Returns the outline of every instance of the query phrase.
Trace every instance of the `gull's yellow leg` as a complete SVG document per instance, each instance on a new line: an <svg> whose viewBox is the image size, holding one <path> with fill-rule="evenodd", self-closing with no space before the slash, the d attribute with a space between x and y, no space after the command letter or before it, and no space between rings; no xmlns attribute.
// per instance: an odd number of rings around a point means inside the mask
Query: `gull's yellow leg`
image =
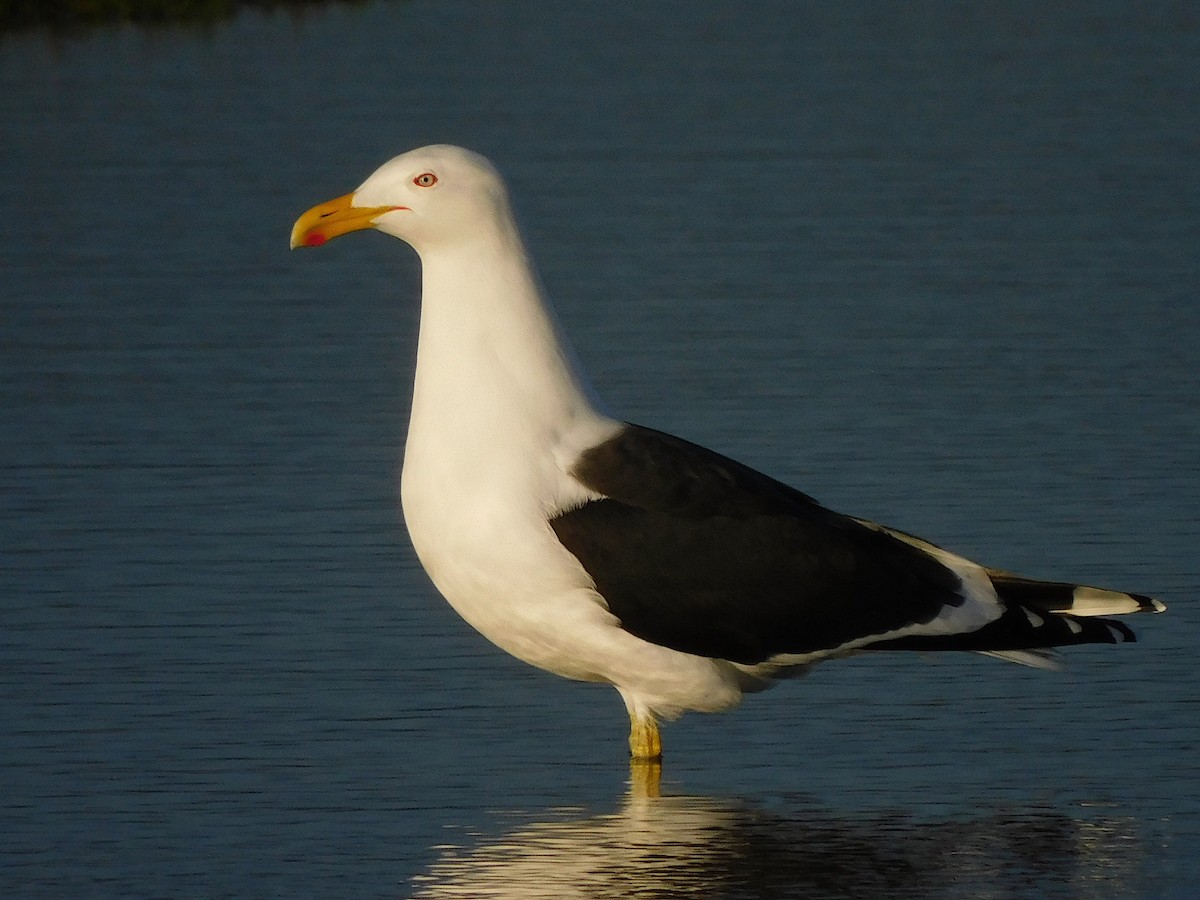
<svg viewBox="0 0 1200 900"><path fill-rule="evenodd" d="M662 766L660 760L630 759L630 798L640 800L659 798Z"/></svg>
<svg viewBox="0 0 1200 900"><path fill-rule="evenodd" d="M657 722L652 716L638 716L632 710L630 714L631 728L629 743L631 756L634 760L657 761L661 760L662 754L661 739Z"/></svg>
<svg viewBox="0 0 1200 900"><path fill-rule="evenodd" d="M660 795L660 788L662 748L658 724L652 714L639 715L630 709L630 718L631 728L629 740L631 758L630 762L631 778L631 796L641 799L656 798Z"/></svg>

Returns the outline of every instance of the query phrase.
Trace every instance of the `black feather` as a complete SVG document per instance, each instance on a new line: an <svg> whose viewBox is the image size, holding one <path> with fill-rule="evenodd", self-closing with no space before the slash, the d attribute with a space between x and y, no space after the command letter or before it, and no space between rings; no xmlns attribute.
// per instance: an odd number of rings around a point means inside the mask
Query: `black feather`
<svg viewBox="0 0 1200 900"><path fill-rule="evenodd" d="M605 498L559 514L550 523L562 543L578 558L625 629L650 642L686 652L753 665L777 654L818 652L936 618L945 608L963 603L959 576L926 552L891 535L825 509L807 495L728 458L670 435L631 425L606 442L584 453L571 474Z"/></svg>

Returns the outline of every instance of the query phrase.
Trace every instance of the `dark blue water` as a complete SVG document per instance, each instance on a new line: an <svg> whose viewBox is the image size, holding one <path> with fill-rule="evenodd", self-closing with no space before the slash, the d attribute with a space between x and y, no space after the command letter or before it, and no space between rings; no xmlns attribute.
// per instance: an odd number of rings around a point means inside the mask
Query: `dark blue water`
<svg viewBox="0 0 1200 900"><path fill-rule="evenodd" d="M373 896L472 897L1189 896L1200 881L1200 707L1198 699L1200 446L1200 21L1188 6L1100 4L1068 12L939 4L906 11L795 4L476 4L440 1L329 8L294 18L250 13L209 30L106 30L58 40L32 33L0 40L0 890L7 896ZM704 442L791 481L834 507L917 532L993 566L1156 593L1171 611L1139 622L1142 644L1074 650L1067 671L1049 675L978 658L881 657L834 663L721 717L690 716L669 727L662 799L629 791L624 711L612 690L561 681L510 660L470 632L433 593L409 549L395 500L415 340L417 261L405 247L372 234L299 255L285 249L291 221L311 204L348 191L391 154L437 139L488 153L508 174L546 283L601 393L623 416Z"/></svg>

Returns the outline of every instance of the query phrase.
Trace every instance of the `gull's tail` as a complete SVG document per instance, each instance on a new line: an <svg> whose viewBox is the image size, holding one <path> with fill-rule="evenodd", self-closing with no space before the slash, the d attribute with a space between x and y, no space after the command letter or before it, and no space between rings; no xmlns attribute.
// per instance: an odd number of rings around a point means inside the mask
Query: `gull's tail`
<svg viewBox="0 0 1200 900"><path fill-rule="evenodd" d="M1144 612L1165 612L1166 605L1152 597L1065 582L1044 581L1023 577L999 569L983 568L1005 610L1000 616L975 631L955 634L914 635L872 645L872 649L961 650L972 651L1039 668L1056 668L1056 658L1052 648L1092 643L1116 644L1136 641L1136 635L1124 622L1112 617ZM884 529L901 540L931 552L945 553L928 542L894 529Z"/></svg>
<svg viewBox="0 0 1200 900"><path fill-rule="evenodd" d="M1143 612L1159 613L1165 611L1166 605L1152 597L1069 583L1040 581L989 568L988 575L1000 599L1009 608L1006 614L978 634L997 626L994 638L1003 637L1017 644L1028 641L1028 646L979 651L1006 660L1043 668L1052 668L1056 666L1053 647L1092 643L1120 643L1137 641L1136 634L1123 621L1107 617Z"/></svg>

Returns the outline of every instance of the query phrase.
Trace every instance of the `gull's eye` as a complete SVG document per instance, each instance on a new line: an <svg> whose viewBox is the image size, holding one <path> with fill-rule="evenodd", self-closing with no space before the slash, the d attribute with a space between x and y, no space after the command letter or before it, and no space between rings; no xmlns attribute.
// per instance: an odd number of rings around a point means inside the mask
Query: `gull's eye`
<svg viewBox="0 0 1200 900"><path fill-rule="evenodd" d="M437 183L438 179L434 173L430 172L426 172L417 176L413 179L413 183L417 186L422 187L431 187Z"/></svg>

